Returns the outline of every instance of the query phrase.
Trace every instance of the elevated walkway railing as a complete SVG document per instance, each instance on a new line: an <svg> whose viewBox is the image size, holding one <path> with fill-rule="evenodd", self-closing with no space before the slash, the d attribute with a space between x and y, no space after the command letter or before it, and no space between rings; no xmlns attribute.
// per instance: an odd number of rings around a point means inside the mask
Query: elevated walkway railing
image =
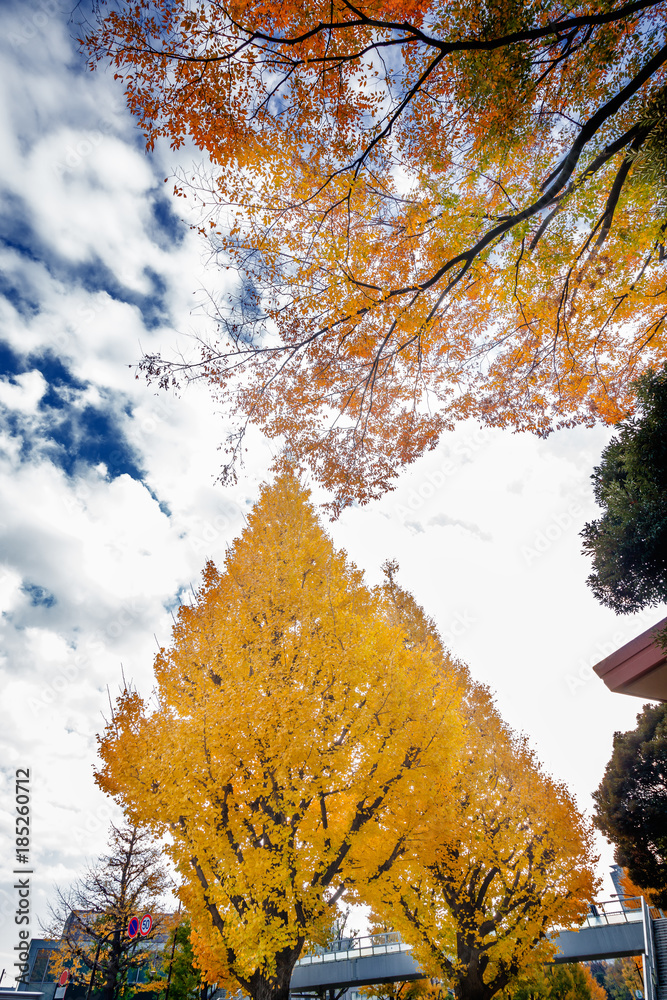
<svg viewBox="0 0 667 1000"><path fill-rule="evenodd" d="M642 897L627 897L620 900L597 903L590 906L588 915L582 927L592 927L631 922L637 922L643 920L643 909L646 908L648 915L653 919L659 919L662 915L662 911L656 907L648 907Z"/></svg>
<svg viewBox="0 0 667 1000"><path fill-rule="evenodd" d="M378 934L343 938L331 943L328 947L315 947L297 962L298 966L313 965L335 961L345 961L359 958L407 952L412 951L412 946L402 941L399 932L386 932Z"/></svg>
<svg viewBox="0 0 667 1000"><path fill-rule="evenodd" d="M580 928L607 926L642 921L641 899L630 899L622 901L615 901L592 904L589 908L589 912Z"/></svg>
<svg viewBox="0 0 667 1000"><path fill-rule="evenodd" d="M642 957L645 1000L656 1000L658 988L657 960L652 920L653 920L652 908L648 907L644 899L642 897L641 906L644 922L644 934L645 938L644 951Z"/></svg>
<svg viewBox="0 0 667 1000"><path fill-rule="evenodd" d="M341 938L324 947L315 946L296 963L299 967L334 962L339 962L412 951L411 945L402 941L399 932L386 932L378 934ZM588 914L579 928L561 928L553 933L555 937L559 932L574 933L582 930L601 928L633 923L641 923L643 919L643 900L631 898L620 901L603 901L590 906ZM654 920L662 915L656 908L647 908L647 912Z"/></svg>

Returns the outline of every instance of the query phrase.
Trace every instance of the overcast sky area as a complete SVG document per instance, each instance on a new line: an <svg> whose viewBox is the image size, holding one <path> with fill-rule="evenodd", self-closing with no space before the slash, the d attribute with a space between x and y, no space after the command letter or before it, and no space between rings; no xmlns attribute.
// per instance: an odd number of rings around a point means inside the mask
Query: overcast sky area
<svg viewBox="0 0 667 1000"><path fill-rule="evenodd" d="M210 329L200 305L207 291L224 293L223 277L207 263L205 250L164 178L191 162L192 152L160 149L148 157L111 72L89 73L76 49L68 7L49 0L15 5L1 2L0 181L2 185L0 271L0 601L2 606L0 818L3 842L0 900L0 966L13 981L16 894L13 888L14 770L30 767L32 794L32 935L37 937L56 883L65 888L104 848L113 807L93 784L97 735L124 676L148 695L156 645L169 643L172 610L192 595L207 556L222 564L226 545L238 532L271 463L271 449L253 436L246 470L235 489L215 485L226 424L203 385L190 388L177 398L150 388L131 368L145 351L188 349L192 336ZM545 441L465 424L401 476L395 492L366 507L348 510L329 531L374 584L387 556L400 562L399 579L435 619L449 648L495 691L502 714L515 728L526 733L545 767L568 785L586 811L610 755L614 731L633 728L641 700L610 694L589 668L665 614L659 607L642 616L618 617L597 604L584 584L589 570L578 532L596 513L589 478L611 433L603 428L560 432ZM600 874L608 872L612 850L600 839ZM607 878L601 899L613 891Z"/></svg>

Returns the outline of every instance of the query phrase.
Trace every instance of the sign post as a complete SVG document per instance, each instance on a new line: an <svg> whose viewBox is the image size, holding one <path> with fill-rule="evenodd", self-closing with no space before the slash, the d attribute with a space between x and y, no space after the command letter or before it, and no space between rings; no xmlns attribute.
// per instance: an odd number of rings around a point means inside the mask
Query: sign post
<svg viewBox="0 0 667 1000"><path fill-rule="evenodd" d="M69 970L63 970L60 975L54 996L54 1000L62 1000L65 996L67 986L69 979Z"/></svg>

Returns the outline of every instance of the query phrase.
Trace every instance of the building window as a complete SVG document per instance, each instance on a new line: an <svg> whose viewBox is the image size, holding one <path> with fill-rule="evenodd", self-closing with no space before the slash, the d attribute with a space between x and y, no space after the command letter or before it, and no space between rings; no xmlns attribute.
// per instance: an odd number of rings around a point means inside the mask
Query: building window
<svg viewBox="0 0 667 1000"><path fill-rule="evenodd" d="M54 978L53 974L49 974L48 968L50 960L52 956L52 949L38 949L34 963L31 972L30 981L39 983L44 982L53 982Z"/></svg>

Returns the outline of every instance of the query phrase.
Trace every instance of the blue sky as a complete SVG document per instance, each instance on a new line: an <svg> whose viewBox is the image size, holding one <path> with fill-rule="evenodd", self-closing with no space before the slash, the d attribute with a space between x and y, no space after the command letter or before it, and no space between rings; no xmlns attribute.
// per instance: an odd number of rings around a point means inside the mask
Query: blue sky
<svg viewBox="0 0 667 1000"><path fill-rule="evenodd" d="M202 385L174 397L149 388L133 369L143 351L191 350L193 337L210 331L202 305L206 292L225 293L224 278L207 264L207 254L163 178L191 163L192 151L146 153L110 72L88 73L77 53L66 7L50 0L31 5L2 3L0 131L0 602L2 611L0 825L8 838L13 822L11 784L15 767L31 767L33 778L35 920L44 916L54 883L66 885L104 846L111 807L94 785L95 735L123 672L150 693L155 640L169 642L171 611L196 583L207 555L222 563L226 544L237 534L271 461L270 447L253 434L246 471L233 490L215 484L226 421ZM579 529L596 514L588 478L610 434L602 428L558 433L545 441L464 425L401 477L396 491L368 508L348 510L330 531L374 583L387 556L399 559L402 580L436 620L454 653L468 662L474 675L492 686L508 722L527 734L547 768L568 783L586 809L610 753L613 731L631 727L642 702L609 694L589 670L592 663L660 618L664 611L620 619L597 605L585 587L588 565L580 552ZM0 967L11 968L14 938L12 874L4 869L0 900ZM601 871L612 859L603 842Z"/></svg>

